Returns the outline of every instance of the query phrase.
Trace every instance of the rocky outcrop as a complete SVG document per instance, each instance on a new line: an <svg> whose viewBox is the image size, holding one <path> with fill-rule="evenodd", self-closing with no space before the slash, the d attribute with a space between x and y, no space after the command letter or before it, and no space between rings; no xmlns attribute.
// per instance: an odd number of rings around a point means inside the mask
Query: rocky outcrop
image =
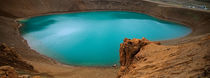
<svg viewBox="0 0 210 78"><path fill-rule="evenodd" d="M167 46L168 45L159 45L146 41L143 38L142 40L138 39L134 39L130 40L131 39L125 39L120 48L120 61L121 65L118 78L209 78L210 76L210 47L209 49L210 43L210 36L206 36L201 38L195 39L198 41L191 42L191 43Z"/></svg>
<svg viewBox="0 0 210 78"><path fill-rule="evenodd" d="M143 47L149 44L154 43L159 45L161 43L157 42L151 42L145 38L139 39L135 39L135 38L131 40L132 39L125 38L124 41L124 43L121 43L120 46L120 65L121 65L119 73L119 77L125 73L125 72L129 71L129 67L132 63L135 56Z"/></svg>
<svg viewBox="0 0 210 78"><path fill-rule="evenodd" d="M13 67L9 66L1 66L0 69L0 78L40 78L40 76L36 76L26 75L21 75L17 73L17 72Z"/></svg>
<svg viewBox="0 0 210 78"><path fill-rule="evenodd" d="M33 66L28 64L20 58L20 57L12 47L8 47L5 43L1 43L3 44L0 44L0 66L10 65L11 66L22 69L27 70L33 71L31 70L33 70Z"/></svg>
<svg viewBox="0 0 210 78"><path fill-rule="evenodd" d="M13 67L7 66L1 66L0 69L0 78L18 78L18 77L17 73Z"/></svg>

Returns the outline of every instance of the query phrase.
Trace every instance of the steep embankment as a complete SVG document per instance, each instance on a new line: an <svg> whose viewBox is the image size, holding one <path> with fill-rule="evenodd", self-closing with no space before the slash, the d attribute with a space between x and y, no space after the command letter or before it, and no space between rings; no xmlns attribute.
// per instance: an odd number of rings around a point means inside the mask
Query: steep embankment
<svg viewBox="0 0 210 78"><path fill-rule="evenodd" d="M210 77L210 47L209 49L210 43L210 35L204 35L206 36L199 37L193 40L196 40L194 41L189 43L177 45L170 46L162 45L156 44L158 43L150 42L145 39L139 40L141 39L135 39L129 40L131 39L125 39L120 48L120 61L121 65L120 70L118 76L120 78L172 78L177 78L175 77L182 78L206 78Z"/></svg>
<svg viewBox="0 0 210 78"><path fill-rule="evenodd" d="M26 61L34 66L34 68L40 72L48 73L55 76L60 78L63 77L70 78L88 77L92 78L97 77L103 78L102 77L106 78L115 77L116 75L116 69L108 68L92 68L82 67L64 66L45 56L41 55L33 50L28 46L26 41L20 35L18 30L21 25L14 21L18 18L22 18L39 15L45 14L56 13L73 12L88 11L109 10L122 11L131 11L148 14L149 15L166 20L173 21L190 27L194 30L189 36L182 39L178 39L171 41L164 42L164 44L168 44L172 42L178 44L178 46L183 46L179 43L189 44L187 43L193 42L196 37L203 34L210 33L210 12L184 8L180 7L157 2L153 2L148 0L61 0L17 0L0 0L0 43L6 43L9 47L14 47L18 54ZM180 50L183 48L176 48ZM181 60L177 60L177 64L178 62ZM163 46L166 47L168 46ZM154 47L149 47L152 48Z"/></svg>

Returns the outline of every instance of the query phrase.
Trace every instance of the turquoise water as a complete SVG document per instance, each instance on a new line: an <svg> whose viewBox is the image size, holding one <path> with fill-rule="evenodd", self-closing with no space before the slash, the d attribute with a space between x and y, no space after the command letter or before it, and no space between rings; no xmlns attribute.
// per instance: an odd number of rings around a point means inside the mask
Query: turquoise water
<svg viewBox="0 0 210 78"><path fill-rule="evenodd" d="M181 37L188 35L191 31L191 29L178 24L157 19L147 15L133 12L109 11L97 12L82 12L78 13L58 14L34 17L20 21L25 25L21 29L22 36L27 40L31 48L36 50L42 54L46 55L59 61L63 63L72 65L89 66L111 66L114 64L119 64L119 53L120 43L122 43L124 38L140 38L144 37L148 39L153 41L162 40L166 40Z"/></svg>

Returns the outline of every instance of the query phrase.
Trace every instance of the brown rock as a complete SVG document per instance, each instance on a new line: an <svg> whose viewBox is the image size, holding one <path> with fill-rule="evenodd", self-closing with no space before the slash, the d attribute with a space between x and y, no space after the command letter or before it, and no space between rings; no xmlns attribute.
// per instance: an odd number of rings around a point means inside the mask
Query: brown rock
<svg viewBox="0 0 210 78"><path fill-rule="evenodd" d="M206 36L208 37L201 38L201 40L210 40L210 35Z"/></svg>
<svg viewBox="0 0 210 78"><path fill-rule="evenodd" d="M19 57L21 56L17 54L17 53L13 48L9 47L4 43L3 43L1 44L0 45L0 66L10 65L10 66L23 69L28 70L33 70L33 66L28 64Z"/></svg>
<svg viewBox="0 0 210 78"><path fill-rule="evenodd" d="M31 76L29 75L21 75L17 78L31 78Z"/></svg>
<svg viewBox="0 0 210 78"><path fill-rule="evenodd" d="M130 64L131 62L133 57L135 56L138 51L139 53L140 48L147 44L147 42L143 42L143 40L137 39L130 40L130 39L125 38L124 41L124 43L120 44L120 59L121 57L120 62L121 66L131 65Z"/></svg>
<svg viewBox="0 0 210 78"><path fill-rule="evenodd" d="M3 66L1 67L0 68L0 78L18 78L18 76L14 68L9 66Z"/></svg>
<svg viewBox="0 0 210 78"><path fill-rule="evenodd" d="M39 76L34 76L31 78L42 78Z"/></svg>
<svg viewBox="0 0 210 78"><path fill-rule="evenodd" d="M129 70L128 68L131 64L135 55L142 49L140 48L142 48L146 45L154 42L151 42L145 38L144 37L141 39L135 39L135 38L131 40L131 39L126 38L124 39L124 43L121 43L120 46L120 63L121 67L120 68L120 72L125 72ZM158 42L157 44L159 44Z"/></svg>

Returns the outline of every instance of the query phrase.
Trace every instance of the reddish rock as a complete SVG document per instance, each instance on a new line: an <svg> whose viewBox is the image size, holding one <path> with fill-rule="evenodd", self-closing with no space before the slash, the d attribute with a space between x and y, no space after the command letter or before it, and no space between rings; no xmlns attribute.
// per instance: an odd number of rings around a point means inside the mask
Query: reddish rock
<svg viewBox="0 0 210 78"><path fill-rule="evenodd" d="M120 44L120 66L121 64L120 71L118 72L124 72L128 71L128 67L130 66L132 62L134 57L141 49L142 48L146 45L151 43L160 44L159 42L151 42L145 38L144 37L141 39L135 39L135 38L131 40L132 39L125 38L123 43ZM121 74L122 74L124 73L119 73ZM133 67L135 67L134 65Z"/></svg>

